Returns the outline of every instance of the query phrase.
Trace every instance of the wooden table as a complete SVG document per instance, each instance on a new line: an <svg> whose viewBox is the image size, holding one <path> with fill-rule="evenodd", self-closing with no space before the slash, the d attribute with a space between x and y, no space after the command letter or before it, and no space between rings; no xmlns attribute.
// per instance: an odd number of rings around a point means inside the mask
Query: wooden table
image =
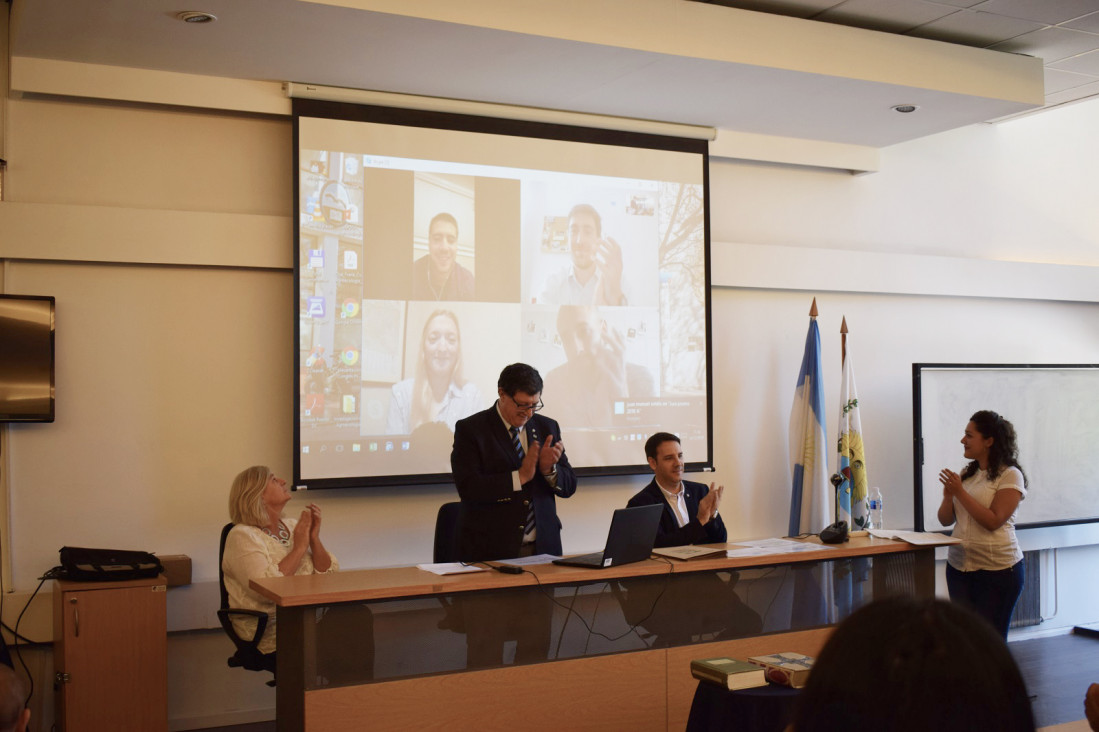
<svg viewBox="0 0 1099 732"><path fill-rule="evenodd" d="M836 622L875 597L899 594L929 597L934 595L934 547L918 547L897 541L861 537L833 547L820 546L810 551L743 558L714 558L679 562L654 559L601 571L541 564L518 576L493 572L440 576L408 566L253 580L251 586L278 606L277 729L281 730L476 728L683 730L696 684L688 669L691 658L725 655L743 656L788 651L817 655ZM377 628L378 643L406 643L412 672L386 673L334 686L324 676L326 659L318 657L316 635L318 608L364 603L379 615L422 612L426 604L441 615L443 603L497 597L502 600L537 588L555 598L553 622L557 646L547 661L474 670L432 663L432 633L439 633L433 621L405 631L403 639ZM693 619L714 610L714 596L697 596L681 590L718 576L760 619L762 626L749 635L734 632L727 638L709 628L679 639L641 633L674 597L675 614L689 630ZM630 632L631 594L645 599L635 616L653 608L635 632ZM585 633L586 624L606 628L602 636Z"/></svg>

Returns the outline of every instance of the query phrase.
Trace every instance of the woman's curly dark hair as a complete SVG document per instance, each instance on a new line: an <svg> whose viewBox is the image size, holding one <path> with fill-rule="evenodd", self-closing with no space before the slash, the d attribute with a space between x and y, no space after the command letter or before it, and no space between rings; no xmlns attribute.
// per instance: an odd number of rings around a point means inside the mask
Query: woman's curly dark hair
<svg viewBox="0 0 1099 732"><path fill-rule="evenodd" d="M994 411L982 410L973 414L970 419L982 437L994 439L988 454L988 472L990 480L995 480L1006 468L1015 467L1023 474L1024 488L1028 483L1026 475L1018 461L1018 452L1016 432L1012 424ZM980 468L977 461L971 461L962 471L961 477L963 481L976 474Z"/></svg>

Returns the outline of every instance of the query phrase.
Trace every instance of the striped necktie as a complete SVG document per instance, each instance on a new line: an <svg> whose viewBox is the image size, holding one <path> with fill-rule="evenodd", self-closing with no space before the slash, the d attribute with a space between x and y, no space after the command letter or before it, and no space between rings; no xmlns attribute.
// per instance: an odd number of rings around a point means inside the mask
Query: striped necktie
<svg viewBox="0 0 1099 732"><path fill-rule="evenodd" d="M519 436L519 428L514 426L509 429L511 434L513 446L521 462L526 455ZM529 535L535 529L535 520L533 499L531 499L524 527L524 535Z"/></svg>

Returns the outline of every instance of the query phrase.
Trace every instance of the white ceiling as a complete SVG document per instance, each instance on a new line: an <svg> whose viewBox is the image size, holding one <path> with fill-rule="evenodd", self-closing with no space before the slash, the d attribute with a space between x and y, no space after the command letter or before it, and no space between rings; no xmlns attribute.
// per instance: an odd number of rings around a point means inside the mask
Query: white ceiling
<svg viewBox="0 0 1099 732"><path fill-rule="evenodd" d="M1099 0L697 0L727 7L765 12L908 36L1038 57L1044 61L1045 107L1052 106L1099 95Z"/></svg>
<svg viewBox="0 0 1099 732"><path fill-rule="evenodd" d="M1044 56L1047 106L1099 93L1099 0L845 0L724 0L719 4L685 0L347 0L13 0L9 51L14 59L39 59L273 82L288 81L686 123L759 134L879 147L961 126L1025 112L1042 106L1041 79L1024 68L1015 54ZM218 16L214 24L185 24L175 17L183 10L204 10ZM901 116L890 109L895 104L919 104L918 112Z"/></svg>

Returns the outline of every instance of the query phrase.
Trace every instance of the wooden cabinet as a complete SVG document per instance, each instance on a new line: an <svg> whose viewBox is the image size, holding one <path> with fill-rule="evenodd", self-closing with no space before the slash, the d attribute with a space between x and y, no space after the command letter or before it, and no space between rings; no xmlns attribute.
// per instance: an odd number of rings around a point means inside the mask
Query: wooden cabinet
<svg viewBox="0 0 1099 732"><path fill-rule="evenodd" d="M138 580L111 582L83 582L57 581L55 589L54 611L55 639L54 654L58 729L64 732L88 732L130 730L167 731L166 631L166 585L163 577Z"/></svg>

